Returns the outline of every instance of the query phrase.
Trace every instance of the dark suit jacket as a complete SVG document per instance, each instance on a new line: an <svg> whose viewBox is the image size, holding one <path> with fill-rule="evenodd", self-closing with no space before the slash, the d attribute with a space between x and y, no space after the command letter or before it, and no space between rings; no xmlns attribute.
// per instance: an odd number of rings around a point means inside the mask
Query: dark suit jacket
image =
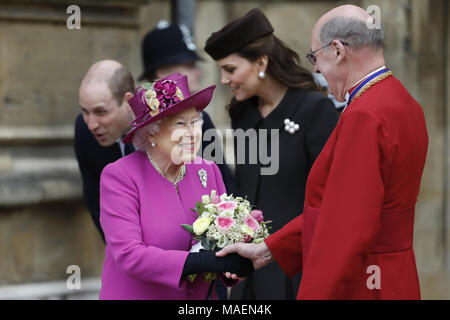
<svg viewBox="0 0 450 320"><path fill-rule="evenodd" d="M101 146L89 130L83 119L81 113L76 119L75 126L74 149L82 177L84 198L86 206L90 213L93 221L100 233L104 242L104 235L99 222L100 213L99 202L100 195L99 194L100 176L103 169L106 165L117 160L122 156L119 144L115 142L112 146L106 147ZM223 164L218 164L228 193L234 192L233 178L230 170L224 162ZM213 128L215 128L208 114L203 111L203 118L204 122L202 127L202 131ZM202 141L202 146L203 150L210 142Z"/></svg>
<svg viewBox="0 0 450 320"><path fill-rule="evenodd" d="M89 130L83 119L81 114L76 118L75 127L74 148L76 157L79 165L83 183L83 190L85 203L90 213L94 223L99 231L104 242L104 235L100 225L99 218L100 213L99 202L99 191L100 175L104 167L108 164L122 157L119 144L115 143L108 147L104 147L99 144L93 135Z"/></svg>
<svg viewBox="0 0 450 320"><path fill-rule="evenodd" d="M267 142L269 152L271 148L270 133L273 129L279 129L279 148L278 152L279 166L278 173L271 175L261 175L260 169L265 166L261 164L258 151L258 160L256 164L249 164L251 145L250 139L246 139L244 149L238 150L239 145L235 140L235 158L240 151L245 153L246 164L236 164L235 180L239 196L247 196L252 205L263 211L265 220L273 220L271 233L279 229L302 212L307 178L312 165L337 123L338 119L338 114L333 104L329 99L318 92L289 89L280 103L266 118L262 117L257 107L257 100L253 98L239 103L238 107L232 115L232 128L245 130L252 129L267 129L269 138ZM252 298L252 294L257 299L294 299L299 285L299 278L292 282L292 288L277 263L264 268L259 270L245 281L232 289L232 298ZM286 131L284 122L287 118L299 125L299 130L293 134ZM257 146L262 138L256 134ZM270 155L273 159L276 154Z"/></svg>

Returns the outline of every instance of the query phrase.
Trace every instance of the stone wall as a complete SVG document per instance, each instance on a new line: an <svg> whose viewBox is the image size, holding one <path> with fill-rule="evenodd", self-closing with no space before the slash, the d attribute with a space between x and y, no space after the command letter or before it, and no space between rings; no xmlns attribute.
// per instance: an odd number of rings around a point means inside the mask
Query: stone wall
<svg viewBox="0 0 450 320"><path fill-rule="evenodd" d="M78 111L77 92L80 80L87 68L95 61L106 58L116 59L127 65L137 79L141 72L140 42L144 34L155 26L160 19L170 20L170 0L88 1L42 1L21 0L0 2L0 256L4 257L0 265L0 285L64 279L67 265L79 264L85 277L100 276L104 247L81 200L81 186L77 165L72 151L73 123ZM416 213L414 244L424 299L450 299L450 246L449 179L450 155L448 150L450 114L448 110L450 98L449 24L450 8L447 0L361 0L349 2L362 6L379 5L386 35L386 59L389 66L424 108L430 137L429 151ZM329 9L350 1L286 1L198 0L194 28L196 43L205 60L201 65L204 73L203 86L218 84L213 101L207 109L218 128L229 128L229 119L224 108L231 97L229 90L220 84L220 75L214 63L203 51L205 41L212 31L216 31L229 21L256 6L265 12L274 26L275 34L300 54L306 67L311 68L304 57L310 48L310 33L317 19ZM81 7L81 30L68 30L66 26L67 6L74 3ZM226 148L228 159L232 159L232 148L229 144Z"/></svg>
<svg viewBox="0 0 450 320"><path fill-rule="evenodd" d="M69 265L78 265L84 278L99 277L104 257L104 246L81 199L81 180L73 150L73 123L79 111L78 100L78 87L83 74L91 64L100 59L110 58L125 62L135 74L139 66L139 55L140 7L148 1L20 1L1 1L0 6L0 229L0 254L3 258L0 264L0 285L48 281L67 278L66 270ZM67 7L75 2L81 7L81 29L69 30L66 25Z"/></svg>

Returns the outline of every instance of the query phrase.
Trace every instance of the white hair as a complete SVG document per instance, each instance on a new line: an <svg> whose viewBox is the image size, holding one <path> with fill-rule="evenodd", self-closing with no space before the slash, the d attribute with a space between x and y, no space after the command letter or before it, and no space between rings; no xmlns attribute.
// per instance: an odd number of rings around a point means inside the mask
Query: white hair
<svg viewBox="0 0 450 320"><path fill-rule="evenodd" d="M148 137L152 134L159 132L160 128L160 124L162 123L162 119L157 121L156 121L145 126L137 130L133 137L132 141L134 146L138 149L144 150L148 150L150 147L150 142L148 141Z"/></svg>
<svg viewBox="0 0 450 320"><path fill-rule="evenodd" d="M384 47L384 34L383 27L371 29L369 29L366 22L355 18L343 17L337 17L332 19L331 19L324 23L319 33L319 40L323 45L327 45L336 39L347 41L350 47L357 50L366 47L370 47L374 49L380 49Z"/></svg>

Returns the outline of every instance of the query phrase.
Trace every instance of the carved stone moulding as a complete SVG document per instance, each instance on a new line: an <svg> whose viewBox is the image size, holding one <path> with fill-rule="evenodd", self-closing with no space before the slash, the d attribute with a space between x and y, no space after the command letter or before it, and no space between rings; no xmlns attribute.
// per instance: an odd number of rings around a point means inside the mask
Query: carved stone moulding
<svg viewBox="0 0 450 320"><path fill-rule="evenodd" d="M89 25L120 26L123 27L135 28L139 28L139 6L147 4L150 0L123 0L119 1L109 0L72 0L68 1L64 0L4 0L0 2L0 21L21 21L51 23L65 23L71 13L67 13L67 8L72 5L76 5L80 8L82 24Z"/></svg>

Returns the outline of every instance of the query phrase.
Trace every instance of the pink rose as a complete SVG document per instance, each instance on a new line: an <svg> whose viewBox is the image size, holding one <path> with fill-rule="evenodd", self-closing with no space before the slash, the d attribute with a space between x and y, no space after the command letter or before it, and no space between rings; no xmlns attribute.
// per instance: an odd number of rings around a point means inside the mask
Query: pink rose
<svg viewBox="0 0 450 320"><path fill-rule="evenodd" d="M260 210L252 210L250 214L251 214L251 216L259 222L262 222L264 218L263 217L263 212Z"/></svg>
<svg viewBox="0 0 450 320"><path fill-rule="evenodd" d="M237 208L237 204L235 202L229 201L225 201L218 204L218 212L219 214L223 212L232 211L233 211Z"/></svg>
<svg viewBox="0 0 450 320"><path fill-rule="evenodd" d="M221 201L219 196L216 195L211 198L211 203L214 204L219 204Z"/></svg>
<svg viewBox="0 0 450 320"><path fill-rule="evenodd" d="M244 235L244 242L246 243L251 242L249 241L253 238L249 235Z"/></svg>
<svg viewBox="0 0 450 320"><path fill-rule="evenodd" d="M251 216L249 215L247 215L245 219L245 222L248 227L255 232L258 228L259 224L257 220Z"/></svg>
<svg viewBox="0 0 450 320"><path fill-rule="evenodd" d="M230 217L217 217L215 221L215 223L219 232L224 233L228 231L235 223L235 221Z"/></svg>

